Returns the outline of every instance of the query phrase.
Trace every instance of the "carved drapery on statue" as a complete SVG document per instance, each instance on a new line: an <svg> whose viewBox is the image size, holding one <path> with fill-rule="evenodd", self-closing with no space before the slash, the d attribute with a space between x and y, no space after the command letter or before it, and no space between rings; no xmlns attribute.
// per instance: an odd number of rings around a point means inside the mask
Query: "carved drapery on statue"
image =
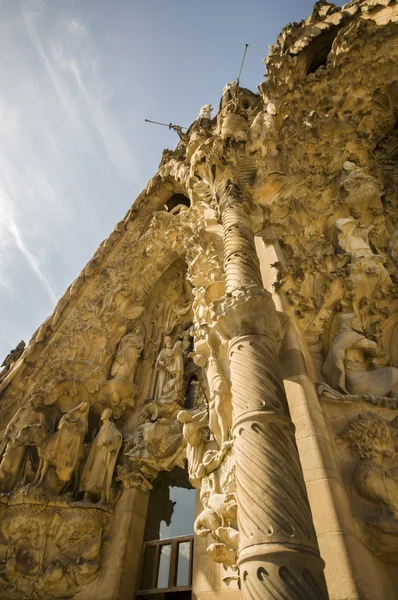
<svg viewBox="0 0 398 600"><path fill-rule="evenodd" d="M118 349L111 371L111 376L115 378L122 377L130 379L134 381L136 371L140 357L144 348L143 335L140 327L136 327L133 332L124 336L120 342Z"/></svg>
<svg viewBox="0 0 398 600"><path fill-rule="evenodd" d="M110 494L111 490L112 479L118 455L122 442L122 436L114 424L110 419L112 415L112 409L105 409L101 416L102 425L99 432L93 442L86 462L82 473L81 480L80 489L85 492L85 498L89 498L91 492L100 497L100 501L105 504L110 504L111 498Z"/></svg>
<svg viewBox="0 0 398 600"><path fill-rule="evenodd" d="M83 402L63 416L58 424L57 431L49 436L38 449L40 460L40 464L37 475L37 481L39 485L43 482L50 464L54 466L56 474L59 480L63 482L69 481L77 467L81 457L83 442L88 429L88 421L89 405L87 402Z"/></svg>

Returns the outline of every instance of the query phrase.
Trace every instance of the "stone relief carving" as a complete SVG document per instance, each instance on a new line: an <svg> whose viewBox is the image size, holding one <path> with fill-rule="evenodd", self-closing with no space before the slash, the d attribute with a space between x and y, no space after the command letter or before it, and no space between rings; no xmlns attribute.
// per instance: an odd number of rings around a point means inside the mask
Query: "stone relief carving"
<svg viewBox="0 0 398 600"><path fill-rule="evenodd" d="M195 521L194 530L197 535L204 537L211 535L213 542L208 546L207 551L210 557L216 562L223 563L225 567L232 567L233 570L237 570L236 563L237 563L239 534L237 528L237 507L234 462L233 453L229 452L218 469L202 479L200 497L204 508Z"/></svg>
<svg viewBox="0 0 398 600"><path fill-rule="evenodd" d="M54 507L20 502L9 506L1 505L2 517L0 528L0 594L4 597L17 600L23 597L48 599L55 598L73 598L82 587L91 583L98 575L100 567L101 549L109 528L109 515L101 510L90 508L84 509L78 508Z"/></svg>
<svg viewBox="0 0 398 600"><path fill-rule="evenodd" d="M344 430L338 436L347 443L350 452L358 461L354 467L352 478L357 493L365 502L365 508L361 512L361 520L363 521L365 542L377 556L389 562L398 562L398 483L395 472L398 456L397 451L398 431L397 426L398 422L395 416L390 422L375 413L370 412L359 414L357 418L350 420Z"/></svg>
<svg viewBox="0 0 398 600"><path fill-rule="evenodd" d="M344 399L344 395L349 395L353 397L370 396L381 398L392 396L396 401L396 395L398 391L398 370L394 367L378 367L374 363L380 353L376 342L367 338L364 334L363 328L359 320L354 313L347 313L340 316L340 328L333 340L322 371L330 386L331 390L323 384L318 384L318 392L327 399Z"/></svg>
<svg viewBox="0 0 398 600"><path fill-rule="evenodd" d="M156 417L154 421L144 419L137 427L135 433L127 437L125 454L128 460L126 464L119 466L117 479L123 482L124 487L137 487L145 491L152 489L152 482L161 470L168 470L174 466L184 466L185 446L182 437L182 427L175 417Z"/></svg>
<svg viewBox="0 0 398 600"><path fill-rule="evenodd" d="M0 595L17 600L22 597L52 598L56 597L73 598L82 587L90 584L99 574L104 541L108 535L112 505L115 499L111 486L118 453L122 443L122 435L110 420L111 408L104 409L102 416L103 424L91 445L86 440L89 424L90 403L83 401L62 415L54 432L54 420L60 412L55 404L47 404L45 395L33 394L11 419L4 433L0 446L0 511L1 515L0 536ZM84 502L80 497L84 491Z"/></svg>
<svg viewBox="0 0 398 600"><path fill-rule="evenodd" d="M219 354L220 340L206 328L206 333L205 337L209 348L209 356L207 361L206 372L209 388L209 420L211 430L218 445L220 450L227 446L229 442L232 423L232 411L230 385L225 376Z"/></svg>
<svg viewBox="0 0 398 600"><path fill-rule="evenodd" d="M165 339L165 346L160 352L156 361L156 368L158 372L158 377L155 392L155 399L172 400L182 404L182 400L184 372L184 362L182 342L178 340L174 345L171 337L167 336Z"/></svg>
<svg viewBox="0 0 398 600"><path fill-rule="evenodd" d="M330 50L326 65L307 73L307 48L323 32L329 32L355 14L377 13L377 2L341 8L319 2L312 16L301 25L288 25L269 54L267 79L257 96L231 83L224 90L217 122L211 123L210 106L206 106L174 152L165 153L160 170L63 297L26 350L20 367L0 373L3 408L21 407L27 394L41 393L42 397L16 414L3 436L0 463L1 510L6 512L0 528L0 563L5 575L4 594L19 600L22 594L51 594L69 598L96 575L113 495L109 482L115 469L122 484L148 490L159 471L184 462L186 453L191 482L201 490L204 509L194 526L199 534L213 537L209 554L222 563L234 566L239 556L243 588L251 582L258 597L273 594L274 583L285 570L282 593L290 598L296 571L278 556L276 571L259 575L265 555L247 558L250 551L276 543L281 550L293 543L315 558L308 568L323 597L323 579L298 459L278 368L277 349L282 330L269 295L264 292L253 237L253 209L256 202L264 208L269 239L281 246L278 289L308 344L318 371L322 368L328 384L319 384L321 396L344 403L365 400L377 409L396 409L396 332L397 295L396 143L394 94L385 90L392 62L384 48L393 47L393 29L371 21L340 30ZM394 468L394 424L379 416L380 424L365 416L343 436L356 460L354 483L359 497L375 509L376 525L365 519L368 546L380 556L395 555L396 482ZM183 408L184 393L194 366L187 364L188 345L181 338L194 313L196 372L206 400L190 409ZM109 435L101 429L97 435L75 411L88 402L92 419L111 406L119 425L106 421L113 441L109 446L101 442ZM364 429L380 451L361 456L353 445ZM192 206L163 211L171 195L185 189ZM120 464L110 448L120 443L119 428L127 441ZM57 533L58 515L71 526L69 535ZM167 269L171 262L185 258L189 269ZM237 496L233 464L235 452L241 490ZM57 507L39 501L45 490ZM37 469L38 457L47 462L47 473ZM108 466L100 475L97 465L101 455ZM40 527L52 522L45 542ZM237 502L242 525L239 536L236 518ZM31 551L30 539L38 539L37 551ZM337 315L344 320L335 336ZM32 504L12 504L23 497ZM82 529L80 542L70 539ZM80 492L73 479L85 482ZM252 494L264 502L253 505ZM3 387L14 376L15 385ZM338 86L332 72L339 71Z"/></svg>
<svg viewBox="0 0 398 600"><path fill-rule="evenodd" d="M368 173L362 168L350 161L346 161L342 166L342 181L341 185L346 193L346 202L350 209L352 216L360 220L363 226L370 226L374 227L378 224L384 224L383 213L383 208L381 198L383 187L377 179Z"/></svg>
<svg viewBox="0 0 398 600"><path fill-rule="evenodd" d="M33 338L29 343L27 347L24 341L20 341L14 349L7 355L2 364L3 369L0 370L0 394L24 367L24 358L30 356L34 350L36 343Z"/></svg>
<svg viewBox="0 0 398 600"><path fill-rule="evenodd" d="M184 377L186 354L184 350L184 333L182 339L178 339L174 342L171 336L165 336L164 346L160 351L154 364L153 375L156 381L153 398L148 398L141 408L137 426L134 432L127 437L126 448L124 452L127 462L118 468L118 480L123 482L124 487L138 487L145 490L151 489L153 480L161 470L167 470L176 465L183 465L185 450L185 445L182 433L182 425L177 419L177 415L181 410L184 400Z"/></svg>
<svg viewBox="0 0 398 600"><path fill-rule="evenodd" d="M7 426L0 444L0 496L5 501L21 493L30 498L29 502L41 502L59 498L68 505L74 501L78 501L79 491L77 481L84 472L85 490L95 492L97 485L86 483L103 478L103 490L102 501L106 498L109 504L111 482L117 456L122 440L121 434L110 420L112 409L106 407L101 416L103 423L97 436L91 444L87 439L89 424L90 404L86 401L81 402L64 414L56 406L47 404L44 395L34 393L15 414ZM93 416L94 421L99 417Z"/></svg>
<svg viewBox="0 0 398 600"><path fill-rule="evenodd" d="M187 446L186 452L187 456L189 479L194 487L199 487L201 478L205 475L205 469L202 461L205 450L205 429L208 428L209 420L208 410L202 407L197 409L180 411L177 416L178 421L183 425L182 429L182 433Z"/></svg>

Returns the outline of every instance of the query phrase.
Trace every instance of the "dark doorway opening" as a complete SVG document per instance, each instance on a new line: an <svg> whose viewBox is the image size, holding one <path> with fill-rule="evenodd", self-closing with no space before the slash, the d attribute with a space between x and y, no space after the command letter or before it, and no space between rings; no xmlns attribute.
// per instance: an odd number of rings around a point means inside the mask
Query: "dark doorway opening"
<svg viewBox="0 0 398 600"><path fill-rule="evenodd" d="M189 483L187 471L179 467L175 467L172 471L161 473L155 482L150 497L148 509L140 571L138 599L150 598L156 600L164 599L187 600L191 598L193 550L193 526L195 514L195 501L196 491Z"/></svg>

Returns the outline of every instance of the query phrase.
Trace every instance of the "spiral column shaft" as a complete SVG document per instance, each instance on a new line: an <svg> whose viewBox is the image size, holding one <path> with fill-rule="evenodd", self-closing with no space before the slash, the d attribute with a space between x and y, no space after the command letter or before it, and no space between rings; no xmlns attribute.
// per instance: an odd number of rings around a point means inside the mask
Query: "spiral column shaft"
<svg viewBox="0 0 398 600"><path fill-rule="evenodd" d="M231 292L242 285L262 287L262 283L258 259L255 248L251 225L244 206L240 204L237 204L225 210L222 216L224 248L224 263L226 275L226 282L227 292Z"/></svg>
<svg viewBox="0 0 398 600"><path fill-rule="evenodd" d="M235 195L221 207L225 261L226 283L229 296L224 308L224 314L219 316L216 327L229 339L229 353L232 390L234 448L235 452L239 532L240 530L239 562L242 596L244 600L325 600L328 596L323 572L324 564L320 557L302 472L278 361L277 345L272 336L278 317L271 299L264 296L260 270L249 215L243 202L238 202Z"/></svg>

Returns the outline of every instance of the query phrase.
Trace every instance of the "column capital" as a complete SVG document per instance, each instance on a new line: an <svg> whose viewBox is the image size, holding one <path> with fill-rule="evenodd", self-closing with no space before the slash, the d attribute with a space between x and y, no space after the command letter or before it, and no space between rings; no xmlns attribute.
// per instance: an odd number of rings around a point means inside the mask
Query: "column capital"
<svg viewBox="0 0 398 600"><path fill-rule="evenodd" d="M260 289L256 286L242 286L241 290L237 290L232 294L228 294L220 300L213 302L211 306L215 329L224 340L230 340L237 336L241 335L256 334L265 335L278 345L282 341L285 330L285 318L279 318L280 313L277 312L270 293L264 289Z"/></svg>

